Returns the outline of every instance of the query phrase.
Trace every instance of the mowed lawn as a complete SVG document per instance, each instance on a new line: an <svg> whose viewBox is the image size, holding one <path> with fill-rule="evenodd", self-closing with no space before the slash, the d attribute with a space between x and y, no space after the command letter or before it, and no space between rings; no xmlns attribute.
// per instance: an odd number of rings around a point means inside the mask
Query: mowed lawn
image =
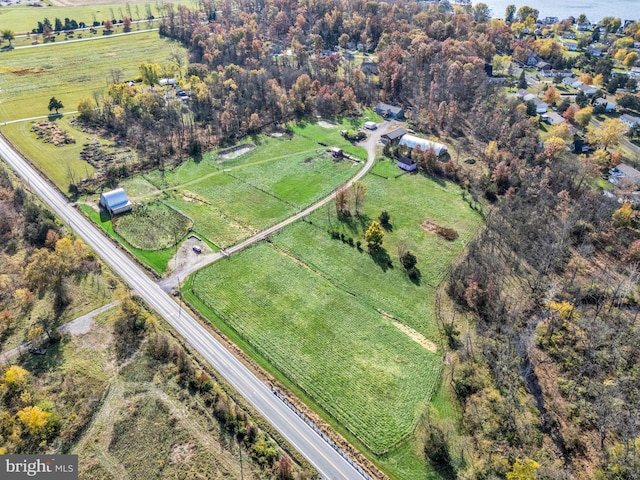
<svg viewBox="0 0 640 480"><path fill-rule="evenodd" d="M437 285L444 278L448 265L462 250L481 222L478 216L462 201L459 187L415 175L408 175L389 180L370 175L365 178L368 193L363 214L365 226L384 209L390 213L392 228L386 233L384 245L394 267L382 269L369 254L328 236L329 225L364 243L361 223L339 224L334 213L323 208L308 217L311 223L298 222L273 237L271 245L260 244L226 261L209 266L194 277L194 291L220 318L233 328L262 355L305 391L375 453L384 452L411 433L426 402L437 386L440 368L440 356L425 347L421 340L438 344L437 327L434 317L434 296ZM417 257L421 276L419 284L410 281L399 265L395 249L400 240L407 241ZM425 220L457 230L461 236L451 243L420 227Z"/></svg>
<svg viewBox="0 0 640 480"><path fill-rule="evenodd" d="M137 74L139 65L144 62L165 63L172 48L179 48L179 44L168 39L160 39L157 32L150 32L107 39L2 52L0 68L0 89L2 96L0 103L0 122L45 115L49 114L48 107L49 99L54 96L64 104L62 111L74 111L82 98L92 97L94 91L106 89L111 70L120 70L122 79L132 78Z"/></svg>
<svg viewBox="0 0 640 480"><path fill-rule="evenodd" d="M411 432L419 409L434 387L438 377L440 358L409 338L384 317L319 275L309 270L267 244L260 244L227 261L220 262L199 272L194 283L194 292L265 357L310 395L343 425L375 452L381 452Z"/></svg>
<svg viewBox="0 0 640 480"><path fill-rule="evenodd" d="M255 233L284 219L325 196L356 173L361 166L350 161L335 162L324 148L305 136L296 134L291 137L271 138L263 135L254 139L255 148L235 159L225 160L214 153L207 154L199 163L191 160L169 171L155 171L145 175L145 179L167 195L166 202L194 221L194 228L218 247L224 248L233 245ZM341 139L339 133L331 133Z"/></svg>
<svg viewBox="0 0 640 480"><path fill-rule="evenodd" d="M17 34L30 33L32 29L37 27L37 22L42 21L45 17L49 19L53 26L56 16L64 22L65 17L81 22L85 22L90 27L94 20L100 22L113 19L120 20L124 16L129 16L132 20L147 19L147 7L151 7L152 15L156 17L162 16L162 3L184 4L189 5L189 1L175 1L171 2L133 2L129 3L130 14L127 10L127 3L115 3L108 5L84 5L60 7L52 6L44 8L36 8L25 5L20 6L4 7L0 9L0 30L11 29ZM146 21L141 24L146 27ZM91 3L87 0L83 3Z"/></svg>

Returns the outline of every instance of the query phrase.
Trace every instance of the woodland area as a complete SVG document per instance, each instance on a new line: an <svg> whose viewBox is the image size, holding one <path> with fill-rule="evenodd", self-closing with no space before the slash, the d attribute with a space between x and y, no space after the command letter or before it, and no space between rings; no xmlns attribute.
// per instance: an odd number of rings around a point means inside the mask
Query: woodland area
<svg viewBox="0 0 640 480"><path fill-rule="evenodd" d="M462 406L463 423L459 434L444 433L436 422L428 422L425 456L447 476L463 478L556 479L589 478L640 479L640 366L637 267L640 257L637 214L628 203L621 206L593 189L592 180L621 156L608 154L604 164L576 157L561 146L540 144L537 121L527 115L527 108L489 83L483 66L498 52L522 59L534 52L562 67L569 67L547 43L518 39L503 21L475 21L472 14L451 14L416 4L329 0L306 2L265 0L247 3L234 12L228 2L216 19L213 4L204 0L198 10L168 6L160 34L180 41L189 48L189 60L177 56L165 65L144 64L140 73L145 84L157 84L160 77L186 71L184 90L189 92L190 101L166 101L164 93L115 81L94 112L91 99L79 105L85 122L99 125L137 149L154 165L162 165L166 158L193 155L271 126L313 115L351 115L379 100L413 106L413 128L449 139L461 151L480 160L477 167L446 173L466 186L470 204L489 203L485 229L472 241L465 256L451 269L447 290L458 308L441 322L448 349L446 375ZM363 73L356 62L329 51L336 45L345 46L353 43L378 53L378 77ZM582 66L596 76L611 69L601 59Z"/></svg>

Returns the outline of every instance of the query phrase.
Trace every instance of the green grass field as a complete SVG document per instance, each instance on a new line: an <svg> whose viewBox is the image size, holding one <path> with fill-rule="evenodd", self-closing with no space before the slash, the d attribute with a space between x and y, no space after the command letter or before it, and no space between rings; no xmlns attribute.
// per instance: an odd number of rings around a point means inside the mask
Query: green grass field
<svg viewBox="0 0 640 480"><path fill-rule="evenodd" d="M184 237L193 225L191 220L162 202L158 201L150 204L136 206L130 214L118 216L113 224L113 229L130 244L136 248L144 250L162 250L175 245Z"/></svg>
<svg viewBox="0 0 640 480"><path fill-rule="evenodd" d="M69 117L64 117L56 120L56 124L76 139L76 143L61 146L57 146L39 140L31 130L32 122L22 122L10 124L0 127L1 131L14 146L24 155L62 191L66 193L72 178L76 180L86 178L94 174L96 170L93 166L80 158L80 153L89 136L89 135L73 127L69 122ZM2 108L2 102L0 102L0 108Z"/></svg>
<svg viewBox="0 0 640 480"><path fill-rule="evenodd" d="M121 70L123 79L131 78L137 74L139 65L148 61L162 63L166 61L172 48L178 48L178 44L169 40L158 38L157 31L102 40L2 52L0 67L0 89L2 93L2 100L0 104L0 122L45 115L49 113L47 107L50 98L54 96L64 104L63 111L75 111L80 100L87 97L91 98L94 91L106 89L109 76L111 70Z"/></svg>
<svg viewBox="0 0 640 480"><path fill-rule="evenodd" d="M426 350L396 328L390 321L319 275L310 271L268 245L262 244L215 266L197 273L194 292L255 346L267 358L313 397L338 420L360 438L374 451L381 451L411 432L418 409L431 392L438 376L439 356ZM319 309L325 318L318 318Z"/></svg>
<svg viewBox="0 0 640 480"><path fill-rule="evenodd" d="M421 341L437 343L437 327L433 316L435 287L443 279L448 265L460 252L480 223L478 216L462 201L458 187L433 181L415 174L387 180L371 175L366 178L368 193L365 209L366 224L384 208L391 214L392 230L387 233L385 244L394 268L382 269L368 254L328 236L329 222L348 236L360 238L363 226L358 221L339 225L333 213L324 208L308 217L308 222L298 222L272 238L273 245L261 244L226 261L215 264L196 274L193 285L194 292L220 318L233 328L261 355L294 382L325 410L375 453L386 452L411 434L428 399L438 386L440 356L424 347ZM395 244L406 239L417 257L422 276L419 286L410 281L395 258ZM423 229L420 225L424 220L457 230L461 236L453 242L449 242ZM397 455L384 461L391 466L401 461Z"/></svg>
<svg viewBox="0 0 640 480"><path fill-rule="evenodd" d="M25 5L0 8L0 30L11 29L17 34L30 33L33 28L37 27L37 22L49 17L53 26L56 16L64 22L64 18L74 19L78 22L84 22L89 26L95 21L101 22L108 19L120 20L124 16L129 16L132 20L147 19L147 7L151 8L152 14L156 17L161 16L162 9L157 9L165 3L192 5L190 1L175 1L170 2L158 1L159 2L135 3L129 4L130 14L127 10L127 3L115 3L111 5L93 5L60 7L48 6L44 8L30 7Z"/></svg>

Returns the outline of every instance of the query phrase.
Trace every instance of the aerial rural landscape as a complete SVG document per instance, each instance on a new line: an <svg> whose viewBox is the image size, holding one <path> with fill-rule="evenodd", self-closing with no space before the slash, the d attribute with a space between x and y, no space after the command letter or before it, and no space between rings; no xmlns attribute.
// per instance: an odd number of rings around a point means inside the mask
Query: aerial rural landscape
<svg viewBox="0 0 640 480"><path fill-rule="evenodd" d="M640 20L575 11L569 18L556 18L550 4L494 6L491 2L299 0L224 1L5 0L0 7L0 455L77 455L80 479L508 479L640 479Z"/></svg>

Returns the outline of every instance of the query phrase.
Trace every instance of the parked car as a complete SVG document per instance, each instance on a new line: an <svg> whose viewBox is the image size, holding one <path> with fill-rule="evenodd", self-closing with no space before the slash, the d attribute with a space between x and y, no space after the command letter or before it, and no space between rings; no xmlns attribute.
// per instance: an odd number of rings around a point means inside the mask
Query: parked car
<svg viewBox="0 0 640 480"><path fill-rule="evenodd" d="M202 253L202 251L201 247L197 246L193 246L192 249L196 254L198 254Z"/></svg>

